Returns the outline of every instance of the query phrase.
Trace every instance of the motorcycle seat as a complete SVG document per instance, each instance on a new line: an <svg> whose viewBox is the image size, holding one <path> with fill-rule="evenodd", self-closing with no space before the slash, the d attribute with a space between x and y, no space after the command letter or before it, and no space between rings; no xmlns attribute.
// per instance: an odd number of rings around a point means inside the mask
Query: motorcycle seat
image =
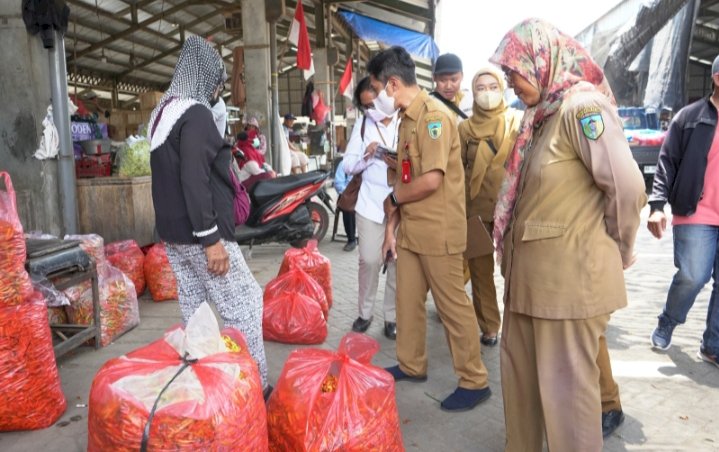
<svg viewBox="0 0 719 452"><path fill-rule="evenodd" d="M312 171L307 173L291 175L257 182L251 189L250 196L253 203L257 205L261 205L294 189L308 185L317 183L327 178L328 174L321 171Z"/></svg>

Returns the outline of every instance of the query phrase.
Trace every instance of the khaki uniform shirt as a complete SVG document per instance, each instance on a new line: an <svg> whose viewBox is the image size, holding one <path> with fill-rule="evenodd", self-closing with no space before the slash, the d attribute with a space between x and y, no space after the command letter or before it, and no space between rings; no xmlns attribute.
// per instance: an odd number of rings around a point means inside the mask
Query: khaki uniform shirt
<svg viewBox="0 0 719 452"><path fill-rule="evenodd" d="M404 112L399 130L397 184L402 184L402 163L406 156L411 163L411 178L413 182L423 174L435 170L441 171L444 175L441 185L436 191L423 200L399 205L401 215L397 245L418 254L434 256L457 254L464 252L466 243L466 223L464 193L464 175L460 153L460 143L454 115L439 101L430 97L425 91L421 91Z"/></svg>
<svg viewBox="0 0 719 452"><path fill-rule="evenodd" d="M505 162L516 140L523 112L511 109L506 112L504 140L500 143L493 143L494 148L485 140L478 141L468 136L468 127L460 125L459 129L461 148L461 154L465 172L467 218L479 215L485 223L492 223L498 195L505 173ZM470 184L474 176L481 181L480 190L476 197L472 198ZM476 176L473 172L476 162L480 165L480 171Z"/></svg>
<svg viewBox="0 0 719 452"><path fill-rule="evenodd" d="M636 234L640 221L639 213L647 200L643 178L633 158L614 107L597 91L574 93L534 134L532 147L525 156L513 218L504 243L505 304L514 312L545 319L585 319L610 313L627 305L622 263L631 262Z"/></svg>

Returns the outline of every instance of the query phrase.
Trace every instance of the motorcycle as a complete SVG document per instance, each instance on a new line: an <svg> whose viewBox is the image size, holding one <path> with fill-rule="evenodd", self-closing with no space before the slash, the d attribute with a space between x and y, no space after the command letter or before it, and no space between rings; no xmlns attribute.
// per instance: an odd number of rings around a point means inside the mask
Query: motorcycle
<svg viewBox="0 0 719 452"><path fill-rule="evenodd" d="M251 251L253 245L275 242L287 242L294 247L303 247L310 238L320 242L327 233L329 226L329 211L333 211L332 200L323 187L330 174L322 171L312 171L307 173L286 176L256 182L248 191L250 198L250 214L246 223L235 228L235 237L239 245L249 245ZM315 195L324 205L314 201Z"/></svg>

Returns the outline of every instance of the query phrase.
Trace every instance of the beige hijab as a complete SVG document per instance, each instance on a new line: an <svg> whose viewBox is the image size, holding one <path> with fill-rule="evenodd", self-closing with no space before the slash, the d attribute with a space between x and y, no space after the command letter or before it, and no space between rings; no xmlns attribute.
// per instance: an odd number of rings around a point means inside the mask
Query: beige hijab
<svg viewBox="0 0 719 452"><path fill-rule="evenodd" d="M518 116L507 105L503 98L501 102L494 110L484 110L478 106L476 102L473 103L473 113L471 117L459 124L463 136L470 140L480 142L490 140L494 146L498 150L497 155L506 155L501 148L511 144L508 139L506 144L505 139ZM493 76L498 82L502 94L506 88L503 74L496 68L489 66L480 69L474 76L472 80L472 92L475 97L478 93L475 87L478 77L487 74ZM481 166L481 159L475 159L470 182L470 199L475 198L481 189L482 180L479 176L485 172Z"/></svg>

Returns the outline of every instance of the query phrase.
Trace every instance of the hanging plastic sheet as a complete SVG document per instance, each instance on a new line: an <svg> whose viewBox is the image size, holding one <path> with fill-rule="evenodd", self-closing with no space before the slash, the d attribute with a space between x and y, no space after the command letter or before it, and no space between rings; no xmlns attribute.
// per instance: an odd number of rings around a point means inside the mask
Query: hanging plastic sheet
<svg viewBox="0 0 719 452"><path fill-rule="evenodd" d="M426 58L435 61L439 54L439 49L431 36L386 23L363 15L343 10L338 11L343 18L353 29L360 38L364 40L368 40L379 41L387 45L396 45L401 46L414 56Z"/></svg>

